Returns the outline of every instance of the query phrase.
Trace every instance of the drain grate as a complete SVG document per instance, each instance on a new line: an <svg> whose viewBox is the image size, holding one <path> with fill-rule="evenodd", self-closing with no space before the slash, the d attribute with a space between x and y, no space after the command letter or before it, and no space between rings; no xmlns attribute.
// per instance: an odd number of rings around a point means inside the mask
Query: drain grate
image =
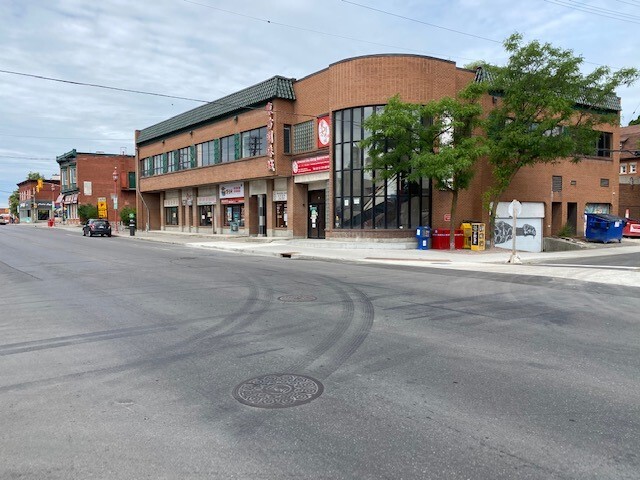
<svg viewBox="0 0 640 480"><path fill-rule="evenodd" d="M283 302L311 302L317 300L317 297L316 297L312 295L286 295L278 297L278 301L279 300Z"/></svg>
<svg viewBox="0 0 640 480"><path fill-rule="evenodd" d="M285 373L283 374L270 374L250 379L243 382L234 389L233 394L234 398L245 405L260 408L286 408L300 405L310 402L321 395L324 388L321 382L310 377L296 374Z"/></svg>

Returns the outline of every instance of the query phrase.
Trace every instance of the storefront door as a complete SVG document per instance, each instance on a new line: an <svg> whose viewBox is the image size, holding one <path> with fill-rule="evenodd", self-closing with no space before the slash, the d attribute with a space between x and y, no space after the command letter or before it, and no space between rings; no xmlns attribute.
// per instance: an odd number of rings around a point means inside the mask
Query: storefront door
<svg viewBox="0 0 640 480"><path fill-rule="evenodd" d="M308 238L321 239L325 239L325 220L326 216L325 207L325 190L308 191Z"/></svg>

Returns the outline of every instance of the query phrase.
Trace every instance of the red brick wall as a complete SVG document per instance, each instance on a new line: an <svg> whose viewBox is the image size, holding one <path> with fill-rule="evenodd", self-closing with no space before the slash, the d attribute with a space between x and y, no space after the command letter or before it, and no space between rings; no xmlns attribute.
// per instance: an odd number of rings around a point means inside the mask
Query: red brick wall
<svg viewBox="0 0 640 480"><path fill-rule="evenodd" d="M79 192L78 197L78 205L90 204L97 205L98 197L106 197L108 207L108 219L112 222L116 220L113 208L112 196L117 189L118 197L118 211L125 207L136 208L136 195L135 190L128 190L128 172L135 172L135 157L128 155L119 155L78 153L76 159L76 166L77 184ZM84 181L91 182L91 195L84 195ZM119 177L117 185L114 184L113 173L116 166Z"/></svg>

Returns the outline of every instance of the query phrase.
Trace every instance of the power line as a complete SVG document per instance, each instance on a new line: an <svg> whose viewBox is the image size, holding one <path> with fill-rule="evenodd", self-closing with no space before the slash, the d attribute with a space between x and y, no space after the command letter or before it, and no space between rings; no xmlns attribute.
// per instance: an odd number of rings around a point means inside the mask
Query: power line
<svg viewBox="0 0 640 480"><path fill-rule="evenodd" d="M209 101L184 97L170 95L123 88L107 86L98 84L89 83L60 79L38 75L12 71L6 70L0 70L0 73L3 73L28 77L63 83L112 90L133 93L170 98L205 103L209 103Z"/></svg>
<svg viewBox="0 0 640 480"><path fill-rule="evenodd" d="M593 7L582 4L571 3L571 0L544 0L545 2L565 7L567 8L592 14L602 17L609 18L636 24L640 24L640 22L630 18L635 18L640 20L640 16L621 14L611 10L602 9L597 7Z"/></svg>
<svg viewBox="0 0 640 480"><path fill-rule="evenodd" d="M426 54L422 51L405 47L397 46L369 41L353 37L338 34L330 33L299 26L287 24L236 12L189 0L183 0L184 2L219 11L233 15L269 24L311 33L348 40L372 45L396 49L421 54ZM470 59L462 57L436 53L427 53L430 55L449 58L453 57L472 61L477 59ZM496 41L489 39L485 39L491 41Z"/></svg>
<svg viewBox="0 0 640 480"><path fill-rule="evenodd" d="M0 158L19 159L28 160L49 161L55 161L55 158L47 157L34 157L18 156L4 155L0 155Z"/></svg>
<svg viewBox="0 0 640 480"><path fill-rule="evenodd" d="M391 12L383 10L369 6L360 4L352 1L346 0L342 0L343 2L369 10L374 11L399 18L421 24L428 26L463 35L496 43L502 44L502 41L497 40L450 28L422 21L414 18L408 17Z"/></svg>
<svg viewBox="0 0 640 480"><path fill-rule="evenodd" d="M96 141L128 141L132 142L134 137L130 138L95 138L73 137L58 137L40 136L22 135L4 134L0 133L0 136L6 137L23 138L45 139L66 140L73 140Z"/></svg>

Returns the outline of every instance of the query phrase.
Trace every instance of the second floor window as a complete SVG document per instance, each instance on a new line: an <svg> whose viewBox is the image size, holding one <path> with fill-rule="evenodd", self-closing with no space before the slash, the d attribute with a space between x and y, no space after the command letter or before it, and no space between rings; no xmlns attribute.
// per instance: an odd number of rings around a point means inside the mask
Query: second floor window
<svg viewBox="0 0 640 480"><path fill-rule="evenodd" d="M224 137L220 139L220 154L221 162L227 162L235 160L235 147L234 136L232 135L230 136Z"/></svg>
<svg viewBox="0 0 640 480"><path fill-rule="evenodd" d="M612 141L612 133L608 132L601 132L600 136L597 143L597 147L596 156L601 157L611 157Z"/></svg>
<svg viewBox="0 0 640 480"><path fill-rule="evenodd" d="M266 154L266 134L267 130L265 126L260 128L244 132L241 135L241 146L242 144L241 157L243 158L259 156L262 156Z"/></svg>
<svg viewBox="0 0 640 480"><path fill-rule="evenodd" d="M293 152L294 154L312 150L314 146L313 127L313 121L310 121L298 124L293 126L293 131L294 135L293 142Z"/></svg>

